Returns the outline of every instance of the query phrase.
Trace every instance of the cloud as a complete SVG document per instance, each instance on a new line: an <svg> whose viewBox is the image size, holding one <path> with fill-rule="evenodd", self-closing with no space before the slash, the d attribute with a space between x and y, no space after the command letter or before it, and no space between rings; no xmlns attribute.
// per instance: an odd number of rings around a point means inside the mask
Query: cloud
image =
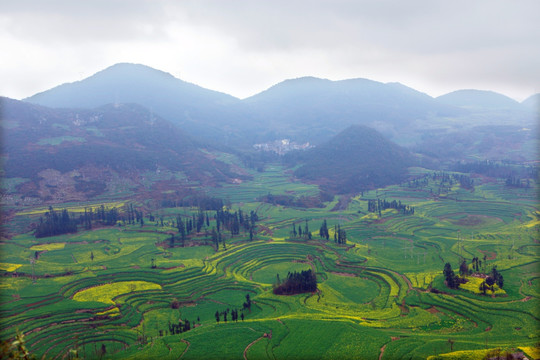
<svg viewBox="0 0 540 360"><path fill-rule="evenodd" d="M52 86L64 81L75 81L82 75L87 76L119 61L139 62L170 72L183 79L242 97L250 95L287 78L309 75L338 79L342 78L365 77L380 81L398 81L432 94L468 87L494 86L493 90L522 98L537 90L534 80L540 78L538 67L540 56L537 44L540 26L535 17L540 11L540 2L533 0L514 2L492 0L466 1L440 1L424 0L398 1L292 0L288 1L218 0L143 0L49 1L25 0L0 0L0 41L11 50L0 59L0 75L9 81L0 84L0 95L18 94L31 95L40 86ZM32 78L28 79L25 74L33 75L35 83L32 91Z"/></svg>

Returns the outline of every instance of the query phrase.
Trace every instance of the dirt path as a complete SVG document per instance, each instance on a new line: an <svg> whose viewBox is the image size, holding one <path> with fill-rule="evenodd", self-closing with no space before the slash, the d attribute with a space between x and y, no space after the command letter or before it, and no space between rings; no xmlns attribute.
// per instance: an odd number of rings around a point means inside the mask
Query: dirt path
<svg viewBox="0 0 540 360"><path fill-rule="evenodd" d="M179 359L183 357L188 350L190 346L190 342L184 339L179 340L183 342L188 345L187 346L183 353L180 355Z"/></svg>
<svg viewBox="0 0 540 360"><path fill-rule="evenodd" d="M245 349L243 353L243 358L246 360L247 360L247 352L251 346L252 346L259 341L265 337L264 335L263 335L249 344Z"/></svg>
<svg viewBox="0 0 540 360"><path fill-rule="evenodd" d="M382 346L380 350L380 354L378 359L381 360L382 360L383 355L386 347L386 344Z"/></svg>

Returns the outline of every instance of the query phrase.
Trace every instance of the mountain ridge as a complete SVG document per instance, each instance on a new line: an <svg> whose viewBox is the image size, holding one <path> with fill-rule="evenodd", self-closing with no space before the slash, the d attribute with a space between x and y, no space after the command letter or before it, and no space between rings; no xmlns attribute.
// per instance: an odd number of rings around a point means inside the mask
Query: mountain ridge
<svg viewBox="0 0 540 360"><path fill-rule="evenodd" d="M52 107L81 108L89 109L111 103L137 103L179 126L192 136L203 138L207 141L246 150L256 144L287 138L299 142L321 143L351 125L365 125L376 129L387 137L403 145L410 145L420 141L427 131L448 128L448 119L456 128L493 124L502 125L517 124L528 127L535 122L534 109L516 102L508 109L503 109L465 106L461 103L444 103L449 95L436 98L399 83L392 82L384 83L362 78L347 79L334 81L310 76L284 80L255 95L242 100L224 93L209 90L176 78L168 73L138 64L120 63L107 68L86 79L73 83L67 83L25 99L25 101ZM496 98L514 101L504 95L492 93Z"/></svg>

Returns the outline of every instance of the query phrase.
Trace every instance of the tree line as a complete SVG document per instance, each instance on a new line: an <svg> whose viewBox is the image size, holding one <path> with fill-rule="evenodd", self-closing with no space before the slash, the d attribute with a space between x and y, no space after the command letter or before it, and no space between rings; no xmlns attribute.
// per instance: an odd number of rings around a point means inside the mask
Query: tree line
<svg viewBox="0 0 540 360"><path fill-rule="evenodd" d="M372 213L378 212L380 218L382 215L382 211L390 208L395 209L399 212L405 215L414 215L414 207L407 205L395 200L391 201L387 201L386 199L380 200L382 199L369 199L368 202L368 212L374 212Z"/></svg>
<svg viewBox="0 0 540 360"><path fill-rule="evenodd" d="M251 312L251 308L252 304L251 299L249 293L245 296L246 300L242 305L242 309L240 312L240 316L238 315L239 313L238 309L232 309L228 308L222 311L216 310L214 315L217 323L219 323L222 319L225 324L228 320L229 313L231 317L231 321L238 322L239 317L243 322L245 318L244 310Z"/></svg>
<svg viewBox="0 0 540 360"><path fill-rule="evenodd" d="M446 286L452 289L457 289L462 284L467 282L464 276L468 275L479 274L479 269L482 265L482 261L478 257L474 257L472 261L472 268L470 268L465 259L462 261L459 267L459 276L455 274L450 263L446 263L443 270L443 274L445 278L445 282ZM495 291L494 285L496 284L498 287L502 289L504 285L504 276L498 271L496 266L493 266L489 273L484 274L484 281L480 284L479 289L485 295L487 290Z"/></svg>
<svg viewBox="0 0 540 360"><path fill-rule="evenodd" d="M273 293L277 295L290 295L309 292L313 292L317 290L317 284L316 275L311 269L298 272L294 271L293 273L289 272L285 281L281 282L278 274L276 278L276 282L273 287Z"/></svg>

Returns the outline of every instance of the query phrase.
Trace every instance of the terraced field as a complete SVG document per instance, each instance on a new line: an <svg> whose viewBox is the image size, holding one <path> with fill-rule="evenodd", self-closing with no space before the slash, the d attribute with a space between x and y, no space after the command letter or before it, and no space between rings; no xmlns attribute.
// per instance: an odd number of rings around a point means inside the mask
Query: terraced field
<svg viewBox="0 0 540 360"><path fill-rule="evenodd" d="M332 211L337 201L327 203L325 208L298 209L255 202L256 198L269 192L314 195L313 185L291 184L277 165L251 182L213 190L215 195L229 198L233 209L256 210L260 220L254 241L242 236L227 239L227 249L204 246L204 230L189 247L169 247L165 245L175 227L162 226L145 219L145 226L127 225L38 239L27 233L2 240L0 247L1 291L0 295L1 339L13 337L17 330L24 333L27 347L39 356L62 359L75 349L82 358L261 359L305 358L417 359L482 358L491 348L521 349L532 358L538 355L540 308L539 228L537 200L533 189L511 189L492 183L477 186L474 192L455 187L443 196L433 196L429 190L396 185L351 198L346 210ZM504 277L504 289L483 295L476 290L478 279L471 279L463 289L447 289L442 272L445 263L450 262L456 271L463 258L469 262L474 257L480 257L487 273L494 265ZM287 296L273 295L272 288L278 277L285 279L288 272L313 269L318 279L318 292ZM396 199L415 207L415 215L403 215L392 209L378 214L368 212L368 199ZM313 240L290 238L291 226L305 226L307 220ZM347 232L347 244L337 245L333 240L333 228L338 225ZM330 242L319 238L317 231L325 218L331 231ZM41 209L23 209L13 221L39 216ZM191 330L173 334L170 326L189 321ZM193 209L160 209L167 219ZM238 310L244 318L231 322L231 310ZM225 322L222 312L228 312L229 320ZM252 303L246 308L247 294ZM216 313L222 313L217 323Z"/></svg>

